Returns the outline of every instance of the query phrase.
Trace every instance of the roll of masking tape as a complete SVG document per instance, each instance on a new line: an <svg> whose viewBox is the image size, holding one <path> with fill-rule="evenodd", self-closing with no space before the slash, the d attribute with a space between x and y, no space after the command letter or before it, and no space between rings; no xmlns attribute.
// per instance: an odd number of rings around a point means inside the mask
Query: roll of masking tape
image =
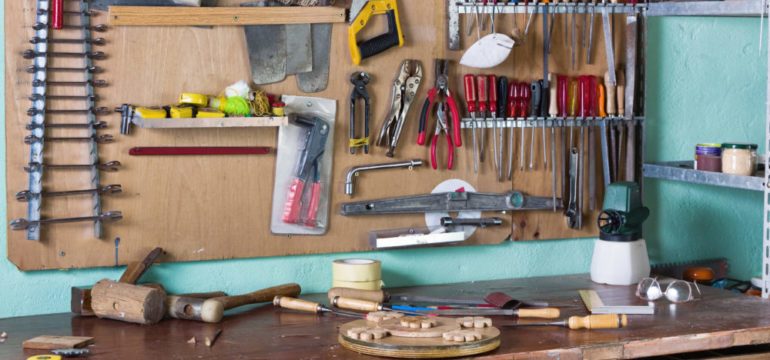
<svg viewBox="0 0 770 360"><path fill-rule="evenodd" d="M377 260L365 259L339 259L332 262L332 271L333 287L343 287L368 290L378 290L382 287L381 274L381 262Z"/></svg>
<svg viewBox="0 0 770 360"><path fill-rule="evenodd" d="M363 290L379 290L382 288L383 284L381 280L368 281L364 282L355 282L334 280L332 283L332 287L338 287L354 289Z"/></svg>

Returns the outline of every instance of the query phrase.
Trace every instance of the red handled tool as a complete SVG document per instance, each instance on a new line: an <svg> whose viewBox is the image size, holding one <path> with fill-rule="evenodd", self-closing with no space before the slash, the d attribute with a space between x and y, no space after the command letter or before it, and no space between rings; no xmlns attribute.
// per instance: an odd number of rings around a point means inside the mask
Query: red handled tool
<svg viewBox="0 0 770 360"><path fill-rule="evenodd" d="M437 116L435 131L431 141L430 155L431 157L431 163L433 170L438 169L437 152L438 143L442 132L445 133L448 147L447 148L447 169L452 169L454 160L454 145L448 127L446 113L444 108L446 104L442 103L438 103Z"/></svg>
<svg viewBox="0 0 770 360"><path fill-rule="evenodd" d="M289 187L282 217L283 223L296 224L303 224L310 227L317 227L317 214L320 203L321 189L319 162L324 152L330 129L327 122L317 117L308 117L298 116L293 124L306 129L306 135L299 161L296 176ZM313 181L308 199L303 199L305 196L304 192L306 183L312 178ZM301 216L304 207L305 215Z"/></svg>
<svg viewBox="0 0 770 360"><path fill-rule="evenodd" d="M464 77L464 85L466 106L471 118L473 150L474 168L474 172L477 173L479 160L478 155L478 146L476 133L477 121L476 116L478 108L478 102L476 90L476 80L474 75L470 74L466 74Z"/></svg>
<svg viewBox="0 0 770 360"><path fill-rule="evenodd" d="M567 117L568 113L568 86L569 78L565 75L557 75L557 90L558 112L560 117Z"/></svg>
<svg viewBox="0 0 770 360"><path fill-rule="evenodd" d="M477 90L479 106L479 113L483 121L480 130L479 159L479 161L483 163L485 159L485 145L487 117L488 103L489 98L488 95L489 87L488 80L486 75L480 75L476 77L477 83Z"/></svg>
<svg viewBox="0 0 770 360"><path fill-rule="evenodd" d="M512 81L509 86L507 110L507 117L517 117L517 104L519 100L518 83L514 81Z"/></svg>
<svg viewBox="0 0 770 360"><path fill-rule="evenodd" d="M129 155L134 156L176 156L199 155L261 155L270 154L272 150L270 147L134 147L129 150Z"/></svg>
<svg viewBox="0 0 770 360"><path fill-rule="evenodd" d="M59 30L63 28L63 0L52 0L51 5L51 27L54 29Z"/></svg>
<svg viewBox="0 0 770 360"><path fill-rule="evenodd" d="M454 138L454 142L458 147L462 145L460 119L459 112L455 101L448 86L448 74L449 60L441 59L436 59L434 62L436 81L435 86L428 91L428 96L423 106L420 118L417 145L426 145L426 121L435 104L445 102L448 107L451 118L451 124L450 129ZM443 94L445 101L438 100L436 99Z"/></svg>

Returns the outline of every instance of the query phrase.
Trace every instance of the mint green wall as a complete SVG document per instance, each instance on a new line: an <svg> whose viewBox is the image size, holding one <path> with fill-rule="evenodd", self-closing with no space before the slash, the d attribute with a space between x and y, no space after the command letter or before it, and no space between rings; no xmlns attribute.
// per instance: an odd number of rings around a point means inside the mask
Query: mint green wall
<svg viewBox="0 0 770 360"><path fill-rule="evenodd" d="M649 156L655 160L673 160L691 157L692 144L699 141L746 140L761 143L766 56L757 56L758 19L661 19L651 21L650 27L648 116ZM734 277L749 277L759 270L761 196L757 194L649 181L647 185L647 201L654 214L646 229L653 262L680 260L723 255L730 257ZM370 253L359 255L382 260L384 264L384 278L388 286L437 283L588 272L593 242L589 240L560 240L554 241L503 244L495 246L426 249ZM307 293L325 291L330 283L330 261L346 254L321 255L157 265L148 273L147 280L163 282L171 292L187 292L220 289L233 293L243 292L284 282L299 282ZM102 278L119 276L123 268L67 271L20 272L6 260L6 226L0 227L0 317L69 311L69 286L91 284ZM6 210L4 204L0 208L0 219L6 219ZM0 176L5 179L4 166L0 166ZM0 138L4 138L4 127L0 127Z"/></svg>

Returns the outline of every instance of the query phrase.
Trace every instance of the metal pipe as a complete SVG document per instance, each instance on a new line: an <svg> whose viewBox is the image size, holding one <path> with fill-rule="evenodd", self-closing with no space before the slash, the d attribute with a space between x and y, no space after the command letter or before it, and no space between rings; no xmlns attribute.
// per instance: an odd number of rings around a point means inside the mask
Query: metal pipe
<svg viewBox="0 0 770 360"><path fill-rule="evenodd" d="M352 196L354 192L354 176L357 176L361 172L366 171L397 168L407 168L411 170L414 167L423 165L423 161L419 159L400 162L376 164L365 165L352 167L346 174L345 191L346 195Z"/></svg>

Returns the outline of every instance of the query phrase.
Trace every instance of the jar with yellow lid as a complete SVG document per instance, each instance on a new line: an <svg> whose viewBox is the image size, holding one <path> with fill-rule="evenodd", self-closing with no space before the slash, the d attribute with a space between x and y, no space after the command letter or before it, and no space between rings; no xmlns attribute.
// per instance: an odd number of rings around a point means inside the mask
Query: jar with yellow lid
<svg viewBox="0 0 770 360"><path fill-rule="evenodd" d="M738 175L749 176L753 175L756 169L757 159L757 153L758 145L754 144L732 143L722 143L722 172L724 173Z"/></svg>

